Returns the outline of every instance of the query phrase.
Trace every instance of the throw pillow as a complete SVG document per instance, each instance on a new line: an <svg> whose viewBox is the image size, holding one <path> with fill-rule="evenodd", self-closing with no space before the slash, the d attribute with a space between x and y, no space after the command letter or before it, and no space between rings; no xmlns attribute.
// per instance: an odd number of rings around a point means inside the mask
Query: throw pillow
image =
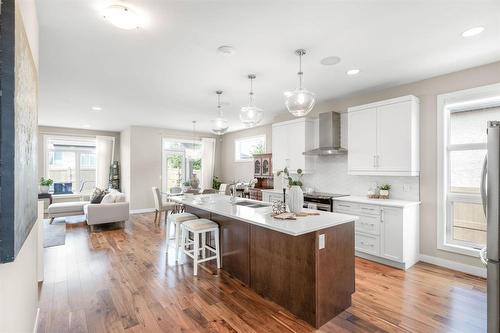
<svg viewBox="0 0 500 333"><path fill-rule="evenodd" d="M90 201L93 204L97 204L101 202L105 194L101 189L97 188L95 188L91 196Z"/></svg>
<svg viewBox="0 0 500 333"><path fill-rule="evenodd" d="M114 203L115 201L115 194L113 193L108 193L102 198L101 203Z"/></svg>

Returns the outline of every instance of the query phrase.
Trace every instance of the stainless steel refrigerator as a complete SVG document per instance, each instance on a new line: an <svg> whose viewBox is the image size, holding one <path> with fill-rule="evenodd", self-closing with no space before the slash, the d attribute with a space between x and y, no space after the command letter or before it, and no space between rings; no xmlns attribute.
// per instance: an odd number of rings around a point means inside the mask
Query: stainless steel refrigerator
<svg viewBox="0 0 500 333"><path fill-rule="evenodd" d="M487 267L487 305L488 333L500 333L500 231L500 126L500 121L489 121L487 131L487 153L482 171L481 192L483 207L486 215L487 223L487 246L481 250L480 256L481 260Z"/></svg>

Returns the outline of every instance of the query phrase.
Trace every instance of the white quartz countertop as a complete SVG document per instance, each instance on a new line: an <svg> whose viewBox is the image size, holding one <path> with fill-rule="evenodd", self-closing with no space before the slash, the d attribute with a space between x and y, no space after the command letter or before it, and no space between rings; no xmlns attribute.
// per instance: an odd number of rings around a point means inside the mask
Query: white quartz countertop
<svg viewBox="0 0 500 333"><path fill-rule="evenodd" d="M392 200L394 199L371 199L366 197L358 196L345 196L341 197L333 198L334 201L340 201L357 203L368 204L372 204L384 206L396 207L400 207L402 208L413 205L419 205L421 201Z"/></svg>
<svg viewBox="0 0 500 333"><path fill-rule="evenodd" d="M237 202L246 201L262 204L267 206L260 208L254 208L230 203L230 196L218 194L209 194L211 195L182 196L169 198L173 201L191 206L200 209L221 215L269 229L294 236L298 236L342 224L355 221L358 217L350 215L313 210L321 215L316 215L303 217L299 217L295 220L281 220L271 217L271 204L259 201L237 198ZM304 209L304 211L313 211L308 209Z"/></svg>

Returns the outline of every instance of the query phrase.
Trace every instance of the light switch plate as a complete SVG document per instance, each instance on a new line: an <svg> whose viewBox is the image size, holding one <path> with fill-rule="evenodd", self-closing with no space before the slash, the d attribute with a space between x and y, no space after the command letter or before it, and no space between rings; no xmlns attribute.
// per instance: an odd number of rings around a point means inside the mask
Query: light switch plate
<svg viewBox="0 0 500 333"><path fill-rule="evenodd" d="M320 250L325 248L325 234L320 234L319 237L319 248Z"/></svg>
<svg viewBox="0 0 500 333"><path fill-rule="evenodd" d="M410 192L411 189L410 184L403 184L403 191L406 192Z"/></svg>

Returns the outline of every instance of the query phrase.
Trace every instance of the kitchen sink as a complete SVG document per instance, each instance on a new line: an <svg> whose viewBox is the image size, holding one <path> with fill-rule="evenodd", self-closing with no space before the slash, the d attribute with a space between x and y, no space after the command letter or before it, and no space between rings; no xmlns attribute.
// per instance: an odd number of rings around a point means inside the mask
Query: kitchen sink
<svg viewBox="0 0 500 333"><path fill-rule="evenodd" d="M253 208L260 208L267 207L270 205L259 203L257 203L249 201L238 201L240 202L236 202L235 205L245 206Z"/></svg>

